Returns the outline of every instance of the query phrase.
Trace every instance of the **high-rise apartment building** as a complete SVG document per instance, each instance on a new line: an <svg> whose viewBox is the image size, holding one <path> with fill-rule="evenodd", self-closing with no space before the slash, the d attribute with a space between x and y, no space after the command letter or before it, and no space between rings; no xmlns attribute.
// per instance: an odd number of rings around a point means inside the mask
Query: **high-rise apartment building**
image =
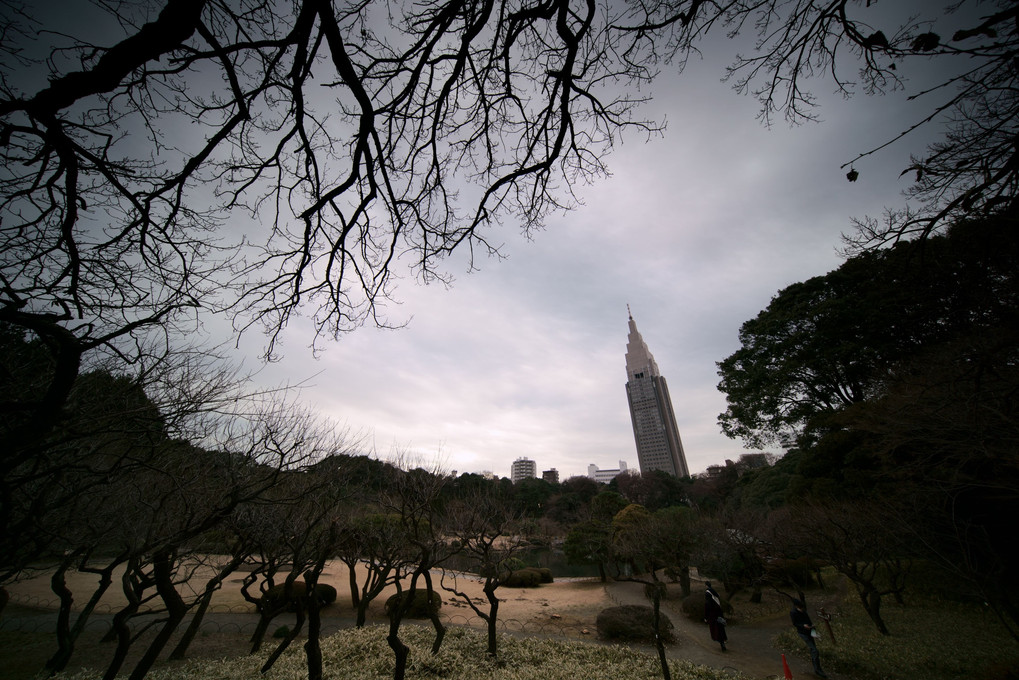
<svg viewBox="0 0 1019 680"><path fill-rule="evenodd" d="M537 470L536 462L525 457L521 457L511 464L511 481L515 483L523 479L530 478L536 478Z"/></svg>
<svg viewBox="0 0 1019 680"><path fill-rule="evenodd" d="M661 470L678 477L689 477L689 471L666 381L660 374L656 362L636 327L633 317L629 313L629 331L625 358L627 374L626 389L637 451L640 470L644 473L654 470Z"/></svg>

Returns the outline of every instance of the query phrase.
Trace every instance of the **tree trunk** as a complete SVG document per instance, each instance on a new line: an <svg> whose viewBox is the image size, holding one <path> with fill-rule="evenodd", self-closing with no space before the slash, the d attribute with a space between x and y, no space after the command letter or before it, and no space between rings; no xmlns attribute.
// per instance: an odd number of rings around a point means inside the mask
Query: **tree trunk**
<svg viewBox="0 0 1019 680"><path fill-rule="evenodd" d="M250 640L252 644L249 654L254 654L258 652L265 637L268 628L272 620L277 613L264 608L260 615L259 621L254 632Z"/></svg>
<svg viewBox="0 0 1019 680"><path fill-rule="evenodd" d="M296 619L294 628L287 637L283 639L264 664L260 671L263 674L269 671L278 659L298 635L304 623L305 617L304 604L298 599L296 610Z"/></svg>
<svg viewBox="0 0 1019 680"><path fill-rule="evenodd" d="M391 618L390 632L387 638L387 642L393 651L395 657L394 680L405 680L405 676L407 660L409 653L409 649L398 637L399 623L394 623Z"/></svg>
<svg viewBox="0 0 1019 680"><path fill-rule="evenodd" d="M207 584L197 610L183 636L169 656L169 659L176 660L183 659L190 644L200 628L213 596L227 576L234 572L247 556L243 554L235 554L229 563L223 566L219 571Z"/></svg>
<svg viewBox="0 0 1019 680"><path fill-rule="evenodd" d="M141 605L141 597L146 587L147 579L144 574L139 572L138 557L129 559L122 577L122 590L129 604L116 613L113 619L110 631L103 637L102 642L106 642L116 640L117 644L114 654L105 672L103 680L114 680L125 660L132 641L131 631L128 624L132 617L136 615Z"/></svg>
<svg viewBox="0 0 1019 680"><path fill-rule="evenodd" d="M304 646L306 654L309 680L322 680L323 672L323 662L320 642L321 632L321 604L319 600L317 590L318 580L325 567L326 557L323 553L312 568L307 570L304 574L305 588L308 616L308 636Z"/></svg>
<svg viewBox="0 0 1019 680"><path fill-rule="evenodd" d="M351 596L351 601L354 608L358 609L360 615L360 595L355 568L357 563L355 559L349 563L345 563L348 568L348 579ZM363 623L357 626L358 627L363 626Z"/></svg>
<svg viewBox="0 0 1019 680"><path fill-rule="evenodd" d="M409 648L399 639L399 630L402 619L413 603L420 571L415 571L411 579L409 590L401 591L397 582L397 593L399 605L394 607L390 610L390 630L386 640L394 653L395 664L394 669L394 680L405 680L406 666L409 653Z"/></svg>
<svg viewBox="0 0 1019 680"><path fill-rule="evenodd" d="M760 604L762 600L762 590L760 582L754 582L753 589L751 597L749 601L755 604Z"/></svg>
<svg viewBox="0 0 1019 680"><path fill-rule="evenodd" d="M882 635L889 636L890 634L880 615L881 599L881 594L875 589L869 588L860 591L860 597L864 607L872 621Z"/></svg>
<svg viewBox="0 0 1019 680"><path fill-rule="evenodd" d="M663 638L661 632L661 615L660 608L661 596L657 581L652 581L652 588L653 618L653 626L655 637L655 643L662 671L663 680L671 680L671 676Z"/></svg>
<svg viewBox="0 0 1019 680"><path fill-rule="evenodd" d="M73 594L67 586L65 575L75 556L70 554L60 564L51 577L51 590L58 596L60 603L56 625L57 650L47 662L45 668L48 676L54 675L65 667L73 653L74 642L70 630L70 614L73 603Z"/></svg>
<svg viewBox="0 0 1019 680"><path fill-rule="evenodd" d="M499 600L495 592L495 588L490 588L486 587L484 591L489 604L489 613L485 620L486 620L488 636L488 654L493 657L497 657L497 618L499 607Z"/></svg>
<svg viewBox="0 0 1019 680"><path fill-rule="evenodd" d="M103 680L114 680L118 674L125 660L131 644L131 632L128 623L138 609L138 603L132 603L117 612L113 619L110 631L101 641L109 641L116 640L117 644L114 654L106 670Z"/></svg>
<svg viewBox="0 0 1019 680"><path fill-rule="evenodd" d="M680 570L680 580L681 590L684 597L687 597L691 595L691 582L690 569L689 565L683 565Z"/></svg>
<svg viewBox="0 0 1019 680"><path fill-rule="evenodd" d="M117 559L110 563L106 568L92 572L100 575L99 583L89 600L79 613L73 626L66 633L68 643L66 649L60 648L46 664L46 668L52 675L64 670L74 651L74 645L83 630L89 618L101 599L112 583L112 571L121 560ZM58 642L60 637L59 626L61 625L58 620ZM63 597L61 608L63 611ZM61 582L61 586L67 587Z"/></svg>
<svg viewBox="0 0 1019 680"><path fill-rule="evenodd" d="M446 630L439 617L436 610L429 606L428 611L429 618L436 632L436 636L432 646L431 653L434 655L438 653L445 635ZM425 571L423 574L426 586L426 592L430 597L433 592L430 571Z"/></svg>
<svg viewBox="0 0 1019 680"><path fill-rule="evenodd" d="M167 619L130 675L128 680L141 680L145 677L187 613L187 606L173 584L173 568L175 557L173 551L163 551L153 556L153 566L157 591L167 610Z"/></svg>
<svg viewBox="0 0 1019 680"><path fill-rule="evenodd" d="M214 591L208 590L203 594L198 607L182 637L168 658L172 660L180 660L185 658L187 649L200 628L205 614L210 604Z"/></svg>
<svg viewBox="0 0 1019 680"><path fill-rule="evenodd" d="M309 680L322 680L323 672L323 661L320 643L321 627L320 605L317 598L312 590L308 600L308 637L304 646L306 654Z"/></svg>
<svg viewBox="0 0 1019 680"><path fill-rule="evenodd" d="M357 608L357 614L355 626L358 628L363 628L366 622L367 609L370 603L370 601L366 599L362 599Z"/></svg>

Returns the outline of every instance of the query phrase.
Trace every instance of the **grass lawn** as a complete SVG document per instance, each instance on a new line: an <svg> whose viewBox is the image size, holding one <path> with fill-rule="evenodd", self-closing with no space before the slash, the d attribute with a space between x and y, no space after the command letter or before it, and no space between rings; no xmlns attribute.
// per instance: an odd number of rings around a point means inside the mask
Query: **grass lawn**
<svg viewBox="0 0 1019 680"><path fill-rule="evenodd" d="M819 645L823 669L858 680L889 680L912 679L935 680L1019 680L1019 646L989 608L928 598L899 605L890 597L882 601L882 616L891 635L886 637L879 633L852 591L831 618L835 641L828 635L825 625L811 612L815 624L823 635ZM779 636L778 643L786 653L808 658L806 646L790 629Z"/></svg>
<svg viewBox="0 0 1019 680"><path fill-rule="evenodd" d="M500 657L494 661L485 655L486 639L484 632L462 628L450 629L439 653L431 656L432 629L421 626L408 626L401 630L401 638L411 649L407 678L443 678L447 680L473 680L480 678L495 680L653 680L663 677L656 657L623 647L547 639L500 636ZM386 642L387 627L371 626L358 630L346 630L323 640L324 676L330 680L386 680L393 675L393 654ZM147 677L153 680L247 680L260 677L259 668L267 654L218 661L196 660L154 670ZM303 680L308 676L303 648L295 643L264 678L268 680ZM673 680L733 680L734 674L674 660L670 665ZM102 672L83 671L57 677L62 679L97 680Z"/></svg>

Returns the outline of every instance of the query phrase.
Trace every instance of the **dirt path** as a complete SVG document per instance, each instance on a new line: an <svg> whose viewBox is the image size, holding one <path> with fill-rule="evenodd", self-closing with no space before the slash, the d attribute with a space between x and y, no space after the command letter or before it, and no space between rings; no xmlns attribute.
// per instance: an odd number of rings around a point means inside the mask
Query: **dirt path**
<svg viewBox="0 0 1019 680"><path fill-rule="evenodd" d="M790 627L788 615L783 613L749 624L728 626L727 651L723 652L718 644L712 641L706 624L689 619L680 609L678 600L666 600L661 604L675 627L676 642L669 650L669 657L688 660L696 664L738 671L755 680L767 680L784 678L781 653L774 647L774 639L777 634ZM606 590L610 598L618 604L625 605L636 604L647 605L648 601L644 595L642 584L629 582L615 582L607 585ZM794 678L813 678L809 660L787 655L787 660Z"/></svg>
<svg viewBox="0 0 1019 680"><path fill-rule="evenodd" d="M608 606L633 604L647 605L642 584L630 582L601 583L590 579L573 582L563 581L531 589L500 589L500 630L515 635L545 635L597 642L595 621L599 612ZM711 641L707 626L683 615L678 593L663 602L663 609L674 624L677 641L669 649L670 657L740 673L753 680L784 679L781 654L774 646L774 636L790 627L787 611L778 600L751 615L754 621L728 626L727 652ZM41 576L10 588L17 596L0 619L0 668L14 661L35 672L52 652L52 636L56 613L46 577ZM213 658L246 653L247 640L258 621L250 605L242 601L235 578L214 599L221 609L207 613L202 633L191 656ZM340 600L322 613L325 635L353 626L353 613L349 604L349 594L344 594L345 572L336 565L329 580L339 587ZM105 654L107 645L97 645L118 606L116 595L111 593L111 600L91 618L79 649ZM482 622L463 604L444 594L443 616L448 624L482 627ZM806 656L786 655L795 680L814 677ZM369 622L383 622L384 595L369 610ZM467 579L458 586L474 596L480 596L480 585ZM32 673L11 675L9 666L0 678L31 677ZM101 658L86 658L78 662L93 666L103 663ZM89 592L88 583L75 582L75 592ZM291 623L283 616L275 625ZM38 646L38 650L30 654L27 645ZM89 576L79 574L76 579L88 580ZM703 592L698 583L694 592Z"/></svg>

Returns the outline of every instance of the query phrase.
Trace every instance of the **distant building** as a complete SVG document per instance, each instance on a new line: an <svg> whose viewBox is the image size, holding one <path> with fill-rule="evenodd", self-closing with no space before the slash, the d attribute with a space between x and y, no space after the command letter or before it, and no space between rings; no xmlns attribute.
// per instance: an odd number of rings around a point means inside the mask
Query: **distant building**
<svg viewBox="0 0 1019 680"><path fill-rule="evenodd" d="M660 374L657 364L637 329L633 317L629 314L629 332L625 357L627 374L626 389L634 434L640 471L646 473L655 470L661 470L677 477L689 477L689 471L666 381Z"/></svg>
<svg viewBox="0 0 1019 680"><path fill-rule="evenodd" d="M709 478L715 478L720 476L729 469L738 477L741 477L746 471L766 467L771 464L766 453L747 453L741 454L736 463L730 459L725 459L725 465L711 465L706 468L705 475Z"/></svg>
<svg viewBox="0 0 1019 680"><path fill-rule="evenodd" d="M528 478L536 478L537 470L536 462L525 457L521 457L512 463L511 468L511 481L515 483Z"/></svg>
<svg viewBox="0 0 1019 680"><path fill-rule="evenodd" d="M552 484L558 484L560 480L559 472L555 467L550 469L542 472L542 478L543 480Z"/></svg>
<svg viewBox="0 0 1019 680"><path fill-rule="evenodd" d="M588 464L588 477L600 483L607 483L620 474L627 472L627 462L620 460L618 469L599 469L597 465L593 464Z"/></svg>

